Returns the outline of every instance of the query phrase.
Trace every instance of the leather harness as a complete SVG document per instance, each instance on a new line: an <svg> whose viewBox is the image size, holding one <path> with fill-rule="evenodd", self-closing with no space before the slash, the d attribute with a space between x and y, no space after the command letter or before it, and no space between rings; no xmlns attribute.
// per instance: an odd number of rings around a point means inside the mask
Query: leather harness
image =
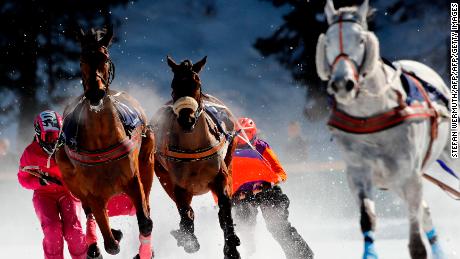
<svg viewBox="0 0 460 259"><path fill-rule="evenodd" d="M99 165L122 159L129 155L133 151L140 146L142 134L138 128L133 132L131 137L127 136L121 141L115 145L107 149L91 151L85 151L81 150L71 149L67 146L65 146L65 150L69 157L71 159L82 165L88 166L92 166Z"/></svg>
<svg viewBox="0 0 460 259"><path fill-rule="evenodd" d="M420 103L415 103L408 106L402 99L401 93L395 90L398 96L399 105L391 110L369 117L357 117L350 115L343 111L337 109L335 104L333 105L331 114L327 125L348 133L357 134L370 134L380 132L398 125L407 121L420 121L430 119L430 140L428 148L423 161L423 166L425 165L431 154L432 145L438 134L438 118L439 116L432 103L426 91L422 85L417 79L410 75L409 75L422 95L427 105L427 107Z"/></svg>
<svg viewBox="0 0 460 259"><path fill-rule="evenodd" d="M206 160L211 158L215 155L224 147L226 143L231 141L237 133L229 133L224 130L220 123L219 119L211 112L206 107L200 110L200 116L204 116L208 115L211 120L206 119L206 123L209 125L213 125L220 141L212 145L205 148L192 151L190 150L183 150L173 147L169 146L166 142L161 146L160 150L157 150L157 154L169 160L178 161L197 161ZM214 104L216 106L220 106L218 105Z"/></svg>

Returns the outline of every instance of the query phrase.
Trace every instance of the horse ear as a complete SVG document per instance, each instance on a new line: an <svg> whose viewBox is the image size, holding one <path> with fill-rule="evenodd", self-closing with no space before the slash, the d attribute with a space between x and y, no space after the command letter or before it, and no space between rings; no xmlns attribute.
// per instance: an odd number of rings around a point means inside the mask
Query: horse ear
<svg viewBox="0 0 460 259"><path fill-rule="evenodd" d="M331 73L329 64L327 63L326 56L326 48L325 50L326 44L326 35L323 33L319 36L316 48L316 53L315 60L317 73L321 80L325 81L329 80L329 78Z"/></svg>
<svg viewBox="0 0 460 259"><path fill-rule="evenodd" d="M379 42L377 38L374 33L370 32L366 32L366 39L365 56L362 64L360 70L361 76L365 76L372 72L376 67L378 63L379 57L380 59L379 46Z"/></svg>
<svg viewBox="0 0 460 259"><path fill-rule="evenodd" d="M180 65L179 65L169 56L167 56L167 64L169 65L173 72L177 71L177 70Z"/></svg>
<svg viewBox="0 0 460 259"><path fill-rule="evenodd" d="M205 56L205 57L196 63L192 66L192 70L196 73L199 73L201 71L205 64L207 60L207 56Z"/></svg>
<svg viewBox="0 0 460 259"><path fill-rule="evenodd" d="M334 16L338 13L337 12L335 9L333 2L333 0L327 0L324 10L329 25L330 24L334 21L333 20Z"/></svg>
<svg viewBox="0 0 460 259"><path fill-rule="evenodd" d="M106 28L106 32L102 39L99 41L103 46L108 47L111 42L111 41L113 37L113 25L108 25Z"/></svg>
<svg viewBox="0 0 460 259"><path fill-rule="evenodd" d="M369 0L364 0L360 7L358 8L358 12L360 15L363 23L366 23L368 11L369 9Z"/></svg>

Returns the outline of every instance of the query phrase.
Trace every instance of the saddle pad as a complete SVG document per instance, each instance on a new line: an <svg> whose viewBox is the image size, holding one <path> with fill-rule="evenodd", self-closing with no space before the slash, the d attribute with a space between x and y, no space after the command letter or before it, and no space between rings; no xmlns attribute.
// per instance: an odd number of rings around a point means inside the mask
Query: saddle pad
<svg viewBox="0 0 460 259"><path fill-rule="evenodd" d="M127 136L131 137L132 131L138 126L145 123L137 110L133 108L130 104L122 102L117 96L112 96L114 105L120 119L123 125L125 132ZM62 134L63 140L68 147L72 149L77 149L77 137L79 121L79 115L83 105L81 101L75 108L72 112L67 115L64 120Z"/></svg>
<svg viewBox="0 0 460 259"><path fill-rule="evenodd" d="M142 120L141 116L137 110L133 108L130 104L122 102L115 97L112 97L116 100L114 103L116 109L118 113L118 115L123 125L125 131L128 136L131 136L131 134L134 129L141 124L145 124L146 123Z"/></svg>
<svg viewBox="0 0 460 259"><path fill-rule="evenodd" d="M407 96L406 102L409 106L416 101L421 102L425 102L422 94L419 90L416 85L418 81L422 85L431 101L441 101L449 110L449 101L447 97L437 90L434 86L418 77L415 74L404 71L401 75L401 81L406 92Z"/></svg>
<svg viewBox="0 0 460 259"><path fill-rule="evenodd" d="M204 108L205 112L209 115L218 128L220 132L227 136L227 140L230 135L229 131L225 129L227 129L227 127L224 128L224 125L232 125L233 123L231 119L229 117L225 107L217 104L214 104L210 102L205 102Z"/></svg>

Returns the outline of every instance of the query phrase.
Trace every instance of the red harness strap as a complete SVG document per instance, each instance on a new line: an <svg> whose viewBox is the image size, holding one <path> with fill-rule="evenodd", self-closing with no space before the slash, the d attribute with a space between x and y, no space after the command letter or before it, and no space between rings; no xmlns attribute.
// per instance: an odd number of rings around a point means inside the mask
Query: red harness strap
<svg viewBox="0 0 460 259"><path fill-rule="evenodd" d="M432 103L420 82L411 76L411 78L415 83L418 89L422 94L428 108L419 103L408 106L401 100L399 105L391 110L371 117L355 117L350 115L343 111L337 109L334 104L328 123L328 125L345 132L356 134L370 134L382 131L393 127L407 121L418 121L428 119L430 119L431 125L429 145L423 161L423 166L425 165L431 154L432 145L438 134L438 115L432 104ZM397 92L400 98L402 96Z"/></svg>
<svg viewBox="0 0 460 259"><path fill-rule="evenodd" d="M102 164L121 159L128 155L140 145L141 134L139 130L134 130L131 138L127 137L117 144L106 150L86 151L80 151L69 149L66 145L65 148L66 152L71 159L83 165L89 166L93 166Z"/></svg>
<svg viewBox="0 0 460 259"><path fill-rule="evenodd" d="M412 105L404 107L399 106L387 112L370 117L363 118L351 116L344 112L334 108L329 119L328 125L343 131L356 134L370 134L385 130L398 125L408 120L423 120L434 116L434 114L427 108L421 105Z"/></svg>

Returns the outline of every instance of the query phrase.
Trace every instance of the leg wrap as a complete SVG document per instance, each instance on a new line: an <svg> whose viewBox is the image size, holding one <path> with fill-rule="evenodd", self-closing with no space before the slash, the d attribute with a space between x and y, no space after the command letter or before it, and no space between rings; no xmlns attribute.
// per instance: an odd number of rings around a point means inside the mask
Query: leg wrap
<svg viewBox="0 0 460 259"><path fill-rule="evenodd" d="M151 246L151 235L147 236L139 235L140 246L139 247L139 253L140 259L151 259L153 255L152 249Z"/></svg>

